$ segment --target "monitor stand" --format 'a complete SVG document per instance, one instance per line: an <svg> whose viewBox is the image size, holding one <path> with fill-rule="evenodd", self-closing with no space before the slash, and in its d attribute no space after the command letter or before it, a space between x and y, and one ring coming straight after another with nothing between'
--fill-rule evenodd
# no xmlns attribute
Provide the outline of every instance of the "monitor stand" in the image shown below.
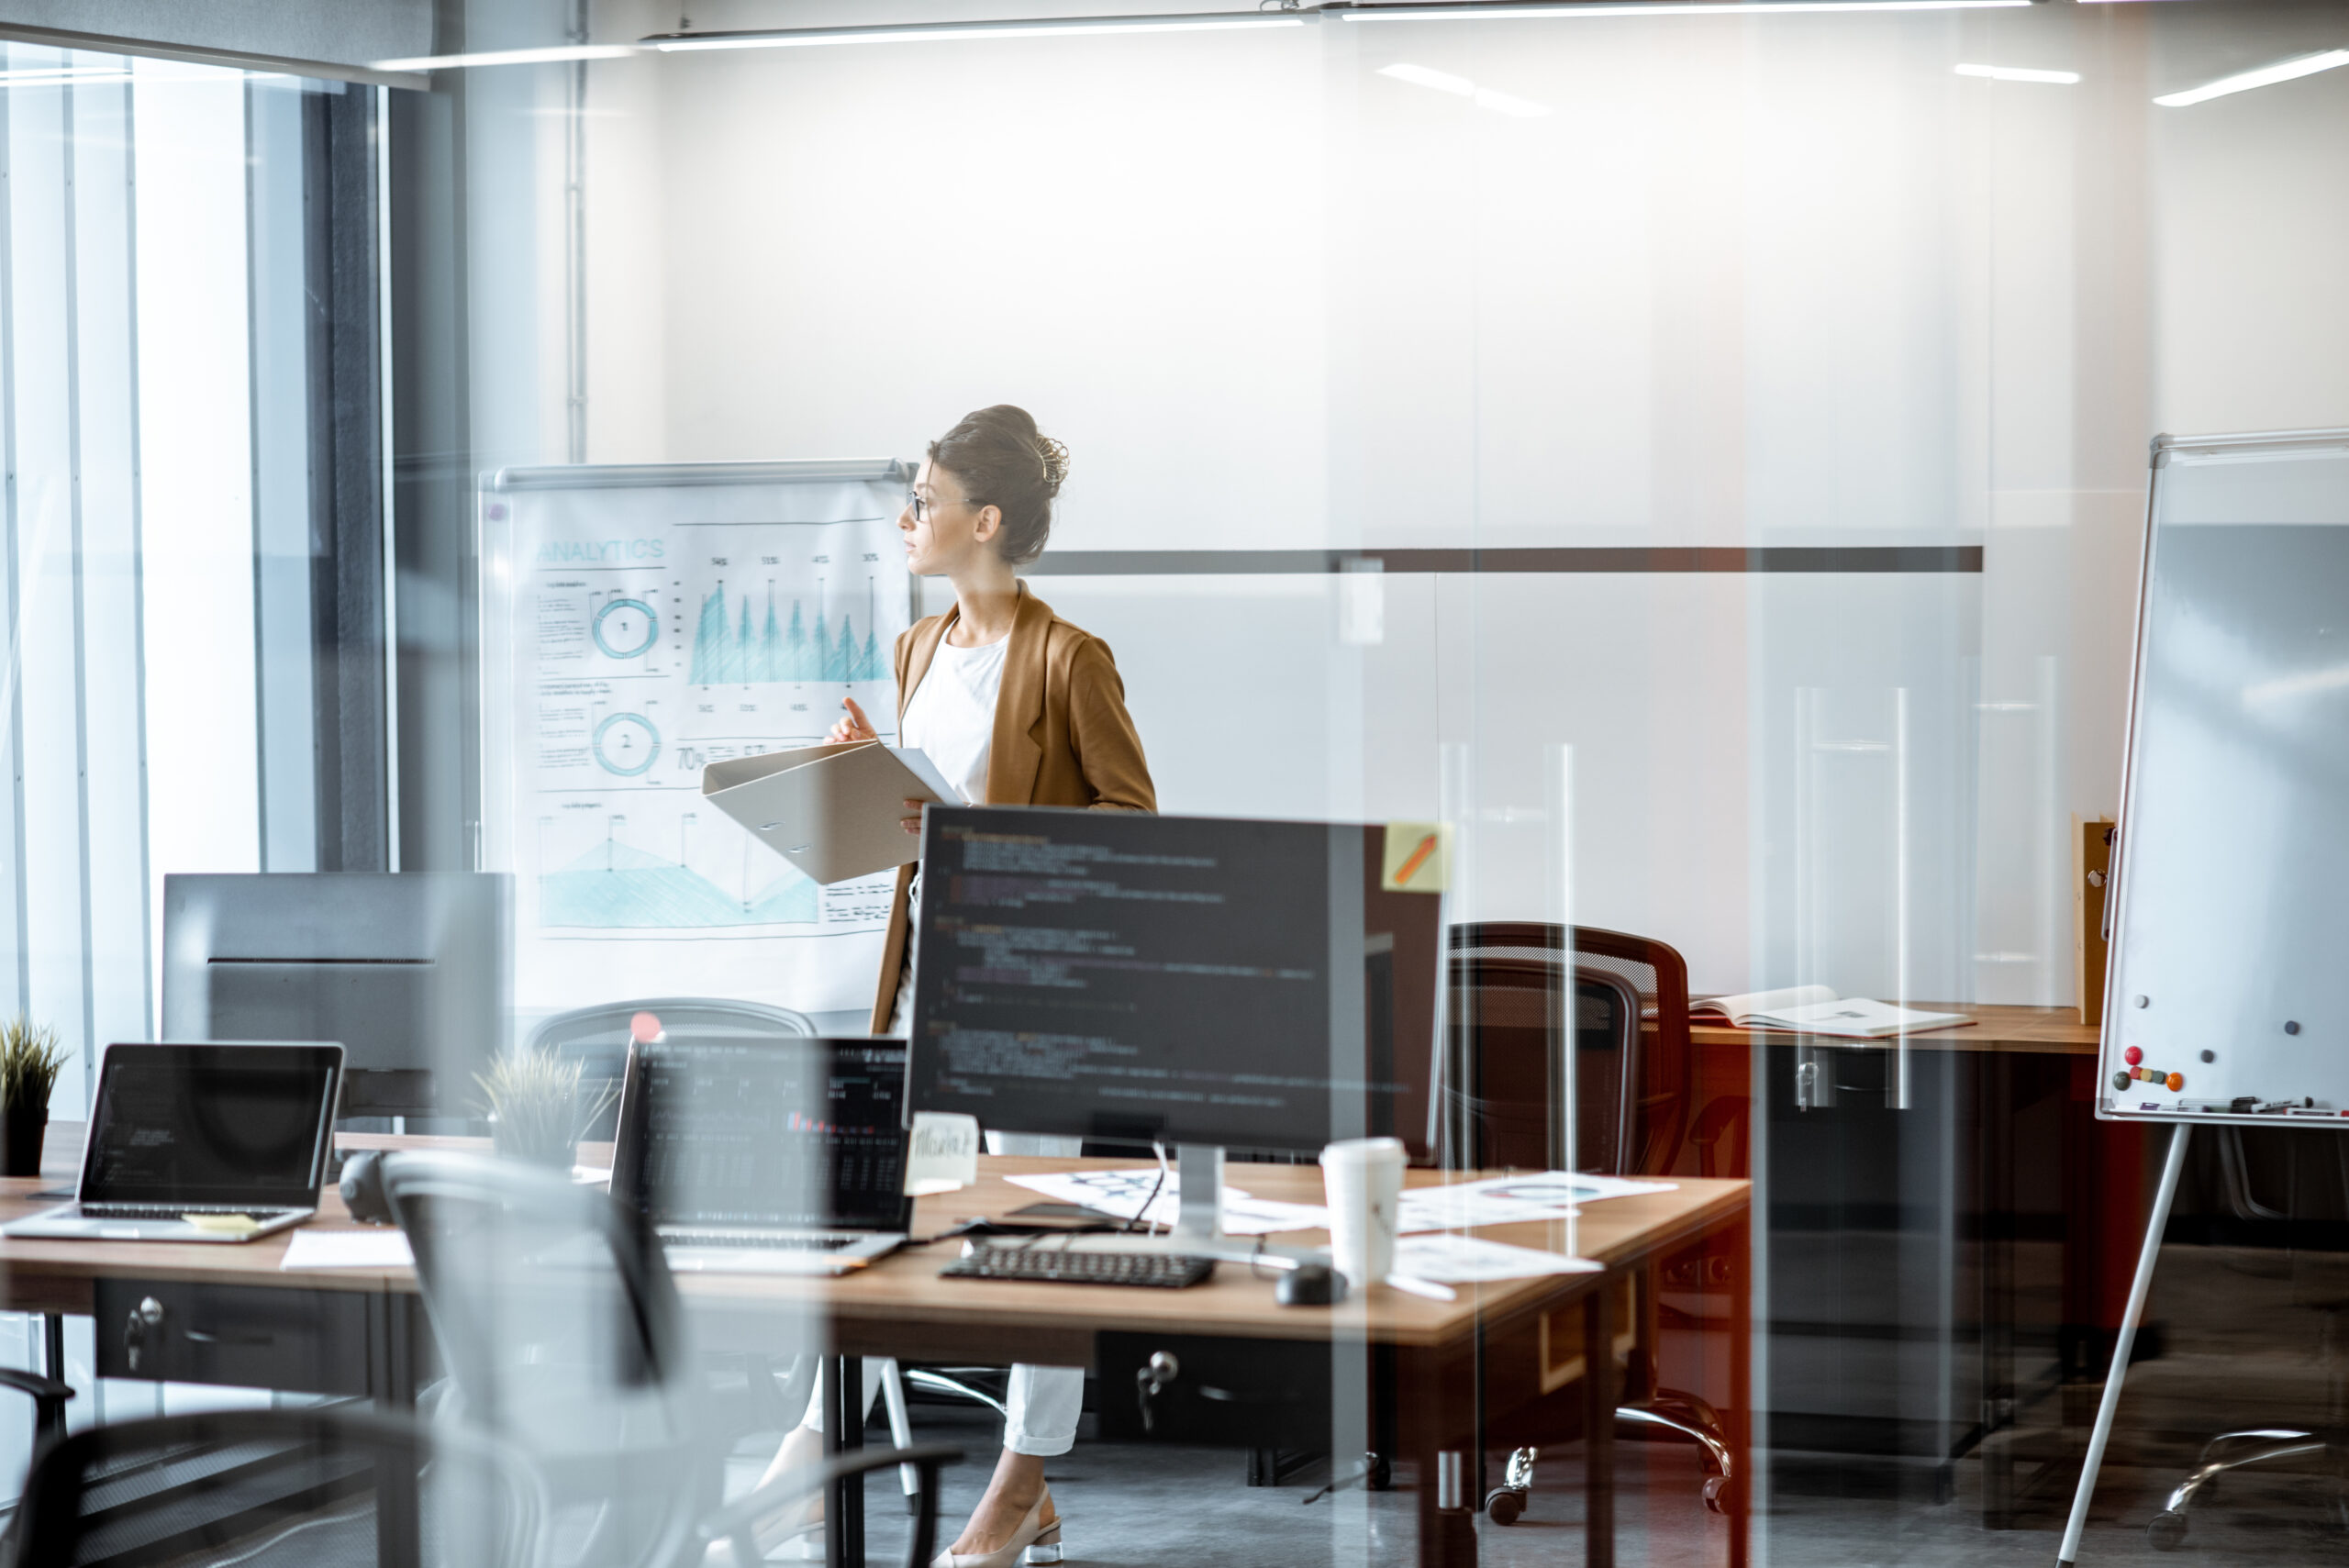
<svg viewBox="0 0 2349 1568"><path fill-rule="evenodd" d="M1294 1268L1301 1261L1325 1261L1324 1250L1289 1246L1261 1245L1256 1238L1228 1236L1221 1222L1226 1152L1221 1146L1183 1144L1177 1146L1178 1214L1173 1231L1162 1240L1170 1252L1234 1262L1251 1262L1277 1269Z"/></svg>

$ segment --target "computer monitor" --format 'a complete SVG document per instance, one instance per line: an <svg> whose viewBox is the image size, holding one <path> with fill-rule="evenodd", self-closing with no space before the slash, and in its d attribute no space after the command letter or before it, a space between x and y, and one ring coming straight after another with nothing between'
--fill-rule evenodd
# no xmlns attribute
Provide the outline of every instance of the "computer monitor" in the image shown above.
<svg viewBox="0 0 2349 1568"><path fill-rule="evenodd" d="M665 1037L630 1049L616 1135L611 1193L657 1223L744 1224L903 1232L911 1215L904 1192L908 1140L901 1109L907 1048L896 1040L787 1037L766 1040L673 1040Z"/></svg>
<svg viewBox="0 0 2349 1568"><path fill-rule="evenodd" d="M161 1032L173 1040L333 1040L345 1047L342 1116L468 1116L480 1094L473 1079L504 1047L509 1006L510 878L496 873L371 873L171 874L164 878Z"/></svg>
<svg viewBox="0 0 2349 1568"><path fill-rule="evenodd" d="M970 1113L992 1129L1274 1151L1313 1152L1336 1139L1388 1133L1424 1154L1438 1011L1440 896L1385 887L1385 828L1037 808L930 808L926 812L907 1097L912 1109Z"/></svg>

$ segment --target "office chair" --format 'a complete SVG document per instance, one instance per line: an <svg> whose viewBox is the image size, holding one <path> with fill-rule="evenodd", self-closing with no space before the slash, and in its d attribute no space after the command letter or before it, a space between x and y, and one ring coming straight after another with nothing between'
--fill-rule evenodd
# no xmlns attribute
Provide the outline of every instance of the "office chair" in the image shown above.
<svg viewBox="0 0 2349 1568"><path fill-rule="evenodd" d="M1576 1109L1574 1164L1583 1171L1633 1176L1671 1171L1687 1140L1693 1074L1685 961L1666 943L1596 929L1517 922L1455 925L1450 934L1451 1062L1465 1083L1447 1090L1465 1135L1464 1164L1476 1169L1561 1169L1566 1162L1564 1127L1555 1109L1563 1101L1570 1039ZM1709 1404L1696 1396L1660 1388L1651 1362L1629 1366L1618 1424L1680 1435L1699 1445L1708 1473L1702 1497L1712 1512L1729 1512L1734 1476L1726 1428ZM1498 1524L1513 1523L1529 1503L1535 1448L1513 1450L1501 1485L1486 1496L1486 1512ZM1618 1357L1636 1362L1632 1312L1619 1311ZM1654 1281L1643 1284L1653 1310Z"/></svg>
<svg viewBox="0 0 2349 1568"><path fill-rule="evenodd" d="M2349 1424L2344 1424L2341 1383L2335 1378L2331 1414L2333 1424L2321 1427L2272 1426L2224 1431L2208 1440L2188 1477L2169 1493L2163 1508L2147 1526L2150 1544L2166 1551L2184 1545L2193 1502L2215 1490L2219 1477L2231 1471L2288 1459L2321 1456L2331 1459L2336 1473L2336 1507L2344 1527L2349 1527ZM2253 1193L2243 1128L2226 1125L2198 1135L2211 1140L2221 1192L2229 1209L2239 1220L2275 1222L2292 1218L2291 1206L2279 1209L2262 1203ZM2326 1345L2337 1355L2349 1348L2349 1294L2344 1294L2339 1252L2317 1253L2333 1264L2322 1288L2302 1296L2303 1303L2324 1314ZM2343 1213L2349 1213L2349 1144L2339 1132L2307 1134L2330 1143L2328 1181ZM2278 1274L2298 1281L2297 1250L2287 1249ZM2280 1146L2288 1156L2298 1148L2311 1150L2319 1146L2296 1139Z"/></svg>
<svg viewBox="0 0 2349 1568"><path fill-rule="evenodd" d="M690 1352L681 1305L662 1251L639 1218L601 1192L518 1162L465 1154L410 1151L387 1156L382 1167L386 1198L413 1250L419 1288L451 1384L442 1409L523 1451L546 1481L561 1568L632 1568L696 1562L714 1540L735 1540L738 1562L756 1562L751 1526L833 1480L903 1462L918 1469L921 1490L909 1547L908 1568L925 1568L934 1550L938 1468L961 1455L952 1447L855 1451L778 1480L721 1507L724 1466L735 1433L715 1410L700 1363Z"/></svg>
<svg viewBox="0 0 2349 1568"><path fill-rule="evenodd" d="M653 1014L672 1039L771 1039L780 1036L815 1037L819 1032L810 1018L794 1010L751 1002L714 998L667 997L618 1002L573 1009L542 1019L529 1033L525 1051L551 1050L562 1059L581 1062L583 1090L592 1094L618 1090L631 1037L631 1021L640 1011ZM610 1139L618 1107L609 1106L583 1136L591 1141Z"/></svg>
<svg viewBox="0 0 2349 1568"><path fill-rule="evenodd" d="M256 1568L300 1563L390 1562L406 1548L434 1568L534 1568L543 1562L544 1487L529 1463L510 1447L477 1434L344 1406L214 1411L131 1420L90 1428L47 1445L34 1462L0 1550L5 1568L53 1568L102 1562L250 1562Z"/></svg>

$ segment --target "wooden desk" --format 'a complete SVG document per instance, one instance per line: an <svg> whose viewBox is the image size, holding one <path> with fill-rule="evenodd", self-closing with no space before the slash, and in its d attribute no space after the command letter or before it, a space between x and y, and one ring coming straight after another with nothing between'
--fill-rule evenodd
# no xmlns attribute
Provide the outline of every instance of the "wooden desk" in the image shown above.
<svg viewBox="0 0 2349 1568"><path fill-rule="evenodd" d="M1278 1350L1299 1342L1374 1348L1392 1356L1396 1425L1419 1469L1419 1562L1449 1568L1475 1562L1476 1459L1485 1421L1521 1423L1579 1412L1588 1450L1588 1563L1604 1568L1612 1556L1613 1287L1674 1253L1710 1242L1731 1269L1724 1396L1738 1465L1744 1465L1748 1420L1747 1182L1684 1179L1675 1191L1592 1205L1571 1237L1564 1222L1494 1228L1480 1234L1525 1246L1577 1251L1604 1263L1603 1272L1460 1287L1457 1300L1442 1304L1382 1288L1335 1308L1277 1307L1271 1279L1227 1263L1208 1284L1182 1292L940 1280L953 1248L913 1246L849 1278L816 1280L686 1274L678 1282L705 1346L773 1349L780 1315L820 1323L834 1354L1088 1365L1114 1379L1161 1342L1250 1368L1330 1363ZM239 1246L0 1240L0 1308L96 1317L99 1373L363 1395L398 1404L413 1400L427 1333L408 1269L284 1271L284 1235ZM1000 1217L1035 1199L1006 1175L1129 1162L985 1159L975 1186L918 1203L913 1234L925 1238L966 1217ZM123 1345L128 1314L148 1298L163 1303L167 1327L236 1319L256 1326L236 1337L206 1329L201 1346L160 1334L133 1370ZM1313 1166L1233 1164L1230 1182L1260 1197L1319 1202L1320 1173ZM0 1181L0 1223L32 1210L37 1181ZM1747 1539L1742 1496L1732 1492L1731 1564L1742 1568ZM318 1226L351 1225L336 1194L326 1193ZM364 1141L444 1145L483 1140L368 1139ZM1436 1172L1410 1172L1414 1186L1444 1179ZM1324 1242L1321 1232L1297 1232L1283 1242ZM1566 1375L1575 1360L1595 1374Z"/></svg>
<svg viewBox="0 0 2349 1568"><path fill-rule="evenodd" d="M2095 1056L2099 1049L2099 1029L2078 1023L2076 1008L1927 1002L1907 1004L1917 1010L1964 1013L1976 1020L1973 1024L1912 1033L1904 1037L1909 1046L1926 1050ZM1691 1039L1698 1047L1749 1046L1758 1040L1772 1045L1842 1046L1859 1049L1892 1048L1895 1040L1865 1040L1773 1030L1736 1029L1719 1024L1692 1022Z"/></svg>

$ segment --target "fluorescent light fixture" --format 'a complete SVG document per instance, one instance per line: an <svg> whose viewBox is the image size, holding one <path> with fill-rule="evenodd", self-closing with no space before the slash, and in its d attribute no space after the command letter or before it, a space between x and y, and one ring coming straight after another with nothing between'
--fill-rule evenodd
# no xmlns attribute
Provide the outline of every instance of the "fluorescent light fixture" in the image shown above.
<svg viewBox="0 0 2349 1568"><path fill-rule="evenodd" d="M2245 702L2257 706L2295 697L2341 690L2349 686L2349 664L2298 673L2245 686L2242 695Z"/></svg>
<svg viewBox="0 0 2349 1568"><path fill-rule="evenodd" d="M2349 64L2349 50L2335 50L2293 59L2221 79L2195 88L2154 97L2153 103L2165 106L2186 106L2230 95L2281 83Z"/></svg>
<svg viewBox="0 0 2349 1568"><path fill-rule="evenodd" d="M651 35L640 41L662 52L790 47L904 43L952 39L1137 33L1170 33L1295 28L1306 25L1310 14L1247 12L1052 18L740 31L721 33Z"/></svg>
<svg viewBox="0 0 2349 1568"><path fill-rule="evenodd" d="M1378 6L1326 12L1351 22L1427 21L1557 17L1710 16L1754 16L1784 14L1895 12L2017 7L2032 5L2034 0L1753 0L1753 4L1725 0L1706 0L1702 3L1678 3L1675 0L1635 0L1630 4L1527 4L1514 3L1477 4L1465 0L1460 4L1428 6Z"/></svg>
<svg viewBox="0 0 2349 1568"><path fill-rule="evenodd" d="M1407 63L1398 63L1381 68L1376 74L1473 100L1479 107L1518 117L1542 117L1552 113L1547 106L1488 88L1480 88L1471 80L1426 67Z"/></svg>
<svg viewBox="0 0 2349 1568"><path fill-rule="evenodd" d="M2058 84L2077 84L2082 79L2079 73L2072 72L1999 66L1974 63L1959 63L1953 68L1958 75L1998 81Z"/></svg>
<svg viewBox="0 0 2349 1568"><path fill-rule="evenodd" d="M371 70L390 72L413 72L494 66L565 62L624 58L639 52L634 45L570 45L387 60L370 62Z"/></svg>

